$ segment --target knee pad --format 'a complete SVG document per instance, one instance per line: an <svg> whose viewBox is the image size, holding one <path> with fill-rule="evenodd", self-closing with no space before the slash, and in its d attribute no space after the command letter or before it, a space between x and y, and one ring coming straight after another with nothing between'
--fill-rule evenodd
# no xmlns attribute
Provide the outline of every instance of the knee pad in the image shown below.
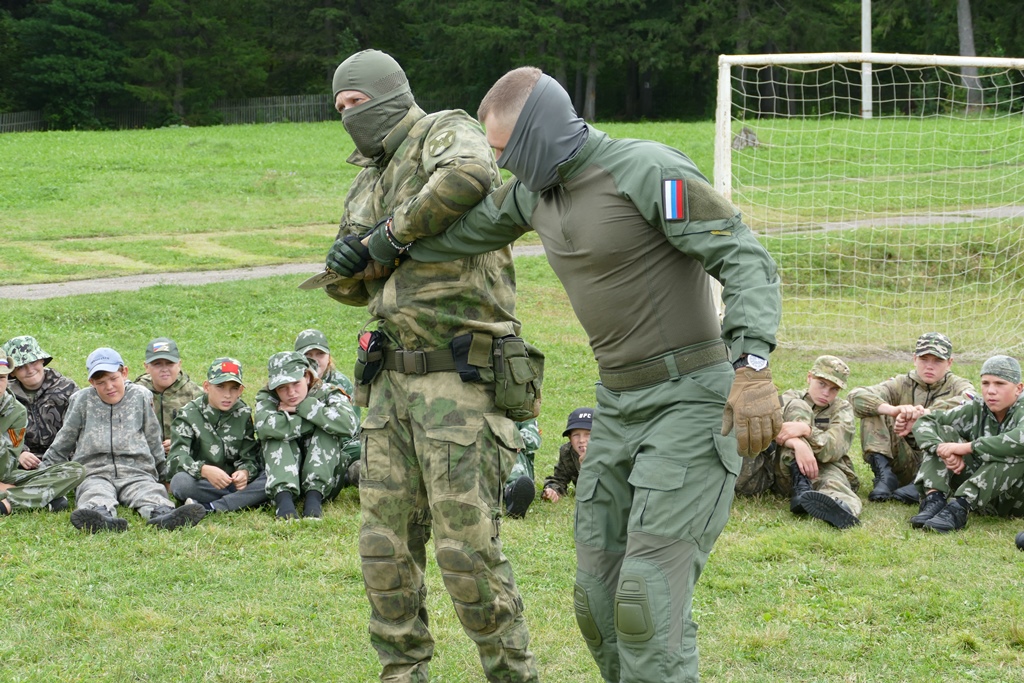
<svg viewBox="0 0 1024 683"><path fill-rule="evenodd" d="M410 585L408 569L403 570L402 562L396 558L396 550L394 542L382 533L370 531L360 533L359 546L364 582L369 600L374 611L384 620L397 622L416 616L420 610L420 593Z"/></svg>
<svg viewBox="0 0 1024 683"><path fill-rule="evenodd" d="M621 574L615 597L615 627L619 640L625 642L644 642L653 637L655 631L652 616L646 580L642 576L634 574Z"/></svg>
<svg viewBox="0 0 1024 683"><path fill-rule="evenodd" d="M497 608L493 597L483 574L485 570L483 562L478 562L473 552L449 545L444 545L436 550L437 562L442 572L443 581L455 607L458 617L465 628L473 632L482 634L493 632L497 628L496 614Z"/></svg>
<svg viewBox="0 0 1024 683"><path fill-rule="evenodd" d="M575 615L580 632L588 646L592 648L599 647L603 641L601 634L591 610L589 596L586 590L577 582L574 586L574 593L573 598Z"/></svg>

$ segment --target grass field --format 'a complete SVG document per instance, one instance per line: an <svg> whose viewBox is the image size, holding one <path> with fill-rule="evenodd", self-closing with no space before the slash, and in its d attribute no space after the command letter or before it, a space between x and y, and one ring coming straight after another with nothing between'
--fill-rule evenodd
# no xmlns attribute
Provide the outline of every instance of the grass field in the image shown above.
<svg viewBox="0 0 1024 683"><path fill-rule="evenodd" d="M366 634L367 612L357 555L358 505L355 492L347 489L318 524L277 524L268 510L217 516L192 529L161 534L128 512L131 529L123 535L84 536L69 524L69 514L21 514L0 519L0 598L5 617L0 632L0 681L374 681L378 667ZM861 526L845 533L790 514L784 501L768 498L739 500L697 589L694 605L705 682L1024 681L1024 556L1012 544L1024 521L972 517L968 530L948 537L912 531L908 505L866 503ZM351 147L338 124L127 132L0 135L0 220L5 233L4 282L58 280L103 275L323 259L345 188L344 153L327 160L323 149ZM82 384L85 356L98 345L113 345L137 374L148 339L165 334L178 340L186 370L196 378L216 355L235 355L246 368L248 401L265 380L268 355L291 345L297 331L312 325L326 330L343 370L354 364L354 338L366 314L297 288L301 275L196 287L157 286L129 294L91 295L35 302L5 300L1 337L33 333L56 359L52 365ZM543 681L599 681L572 614L574 558L571 502L554 505L537 502L525 520L505 522L501 533L522 593ZM542 447L537 456L538 476L550 473L567 412L593 403L596 364L562 289L542 256L518 258L518 310L527 336L547 353ZM463 635L432 559L428 573L430 622L437 643L433 681L481 681L475 650ZM710 140L710 124L616 128L616 134L654 137L693 151L700 167L710 169L710 151L693 140ZM799 387L814 356L829 349L825 330L820 348L785 348L773 354L773 372L780 388ZM909 368L909 357L849 357L852 385L875 383ZM957 362L954 372L976 379L979 364ZM870 486L871 474L856 453L858 475ZM907 346L919 331L907 330Z"/></svg>

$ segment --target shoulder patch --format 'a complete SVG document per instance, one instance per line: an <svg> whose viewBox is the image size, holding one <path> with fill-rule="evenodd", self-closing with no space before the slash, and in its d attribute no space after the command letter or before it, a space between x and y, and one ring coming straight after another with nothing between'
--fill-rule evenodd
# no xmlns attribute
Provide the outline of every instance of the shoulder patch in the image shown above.
<svg viewBox="0 0 1024 683"><path fill-rule="evenodd" d="M687 198L686 183L685 179L667 179L663 181L662 195L663 197L663 213L666 221L683 221L687 220Z"/></svg>
<svg viewBox="0 0 1024 683"><path fill-rule="evenodd" d="M453 130L447 130L437 135L428 142L428 153L432 156L438 156L450 147L454 143L456 135Z"/></svg>

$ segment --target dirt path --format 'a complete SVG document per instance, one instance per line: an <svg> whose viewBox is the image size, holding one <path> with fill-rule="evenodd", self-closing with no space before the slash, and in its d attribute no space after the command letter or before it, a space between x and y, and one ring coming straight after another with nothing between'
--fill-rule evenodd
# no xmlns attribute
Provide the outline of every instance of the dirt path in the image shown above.
<svg viewBox="0 0 1024 683"><path fill-rule="evenodd" d="M136 291L142 288L157 285L202 285L228 281L246 280L285 275L313 275L323 268L323 263L292 263L279 265L227 270L163 273L41 284L0 286L0 299L16 299L39 300L67 296L124 291ZM514 249L515 256L530 256L543 254L543 248L538 245L524 245Z"/></svg>

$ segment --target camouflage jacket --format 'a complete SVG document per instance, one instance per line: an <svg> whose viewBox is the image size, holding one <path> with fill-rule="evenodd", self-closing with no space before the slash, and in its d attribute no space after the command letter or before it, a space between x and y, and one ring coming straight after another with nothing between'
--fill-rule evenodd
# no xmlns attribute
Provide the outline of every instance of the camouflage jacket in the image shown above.
<svg viewBox="0 0 1024 683"><path fill-rule="evenodd" d="M79 389L74 381L49 368L44 368L44 381L31 399L14 377L10 376L9 389L21 404L26 407L28 416L28 425L25 436L25 448L30 452L38 455L45 452L62 426L71 396Z"/></svg>
<svg viewBox="0 0 1024 683"><path fill-rule="evenodd" d="M925 408L940 410L948 409L970 400L975 390L971 382L950 372L937 382L930 385L921 380L915 371L893 377L877 385L853 388L846 397L852 405L856 416L861 418L878 415L878 407L884 403L895 406L900 405L919 405Z"/></svg>
<svg viewBox="0 0 1024 683"><path fill-rule="evenodd" d="M188 403L178 411L172 425L172 443L168 458L168 476L172 476L178 472L184 472L197 479L202 478L201 469L204 464L216 465L229 475L242 468L248 472L250 480L255 479L263 469L259 447L255 437L251 408L239 399L229 411L222 411L209 404L206 394Z"/></svg>
<svg viewBox="0 0 1024 683"><path fill-rule="evenodd" d="M338 235L364 234L389 214L394 216L395 230L410 239L442 232L469 208L480 202L500 177L487 141L478 123L459 109L427 114L414 105L404 119L385 137L383 159L372 161L356 153L348 161L363 168L349 189ZM515 277L510 246L448 263L406 262L386 278L373 280L343 279L325 288L329 296L347 305L366 306L386 335L402 349L446 349L453 338L468 332L481 332L496 337L519 333L520 325L515 316Z"/></svg>
<svg viewBox="0 0 1024 683"><path fill-rule="evenodd" d="M940 433L939 426L952 428L963 442L972 442L974 460L984 463L1006 463L1013 464L1024 461L1024 397L1020 398L1009 408L1001 424L981 397L975 397L971 401L944 411L936 411L917 420L912 430L919 446L925 453L935 456L937 444L948 441Z"/></svg>
<svg viewBox="0 0 1024 683"><path fill-rule="evenodd" d="M342 387L348 395L350 401L354 401L355 389L354 385L350 379L336 368L333 368L326 373L322 379L324 383ZM358 421L361 417L361 409L353 404L353 408L355 412Z"/></svg>
<svg viewBox="0 0 1024 683"><path fill-rule="evenodd" d="M855 432L855 426L853 409L848 401L838 398L826 407L819 407L815 405L805 390L788 390L781 395L784 421L805 423L811 427L811 434L802 438L810 447L818 462L835 464L845 474L853 491L859 487L859 480L854 472L853 464L848 454Z"/></svg>
<svg viewBox="0 0 1024 683"><path fill-rule="evenodd" d="M162 393L157 393L154 388L151 376L147 372L134 381L149 390L154 394L154 407L160 420L162 438L165 440L172 439L172 423L178 411L191 401L204 395L202 388L191 380L183 370L176 381Z"/></svg>
<svg viewBox="0 0 1024 683"><path fill-rule="evenodd" d="M27 418L27 411L8 390L0 395L0 482L7 482L9 477L18 469L19 464L18 457L23 450Z"/></svg>
<svg viewBox="0 0 1024 683"><path fill-rule="evenodd" d="M580 468L579 457L570 443L566 442L560 447L558 460L555 466L553 474L545 479L543 488L549 488L561 495L567 494L570 483L575 486L578 480Z"/></svg>
<svg viewBox="0 0 1024 683"><path fill-rule="evenodd" d="M525 444L525 451L532 457L540 447L542 440L539 425L535 417L528 420L515 423Z"/></svg>
<svg viewBox="0 0 1024 683"><path fill-rule="evenodd" d="M87 477L100 476L113 482L142 478L162 479L166 465L159 424L153 405L153 395L148 389L128 381L123 399L114 406L103 402L96 390L91 387L78 391L73 395L62 427L42 459L41 468L69 460L83 464Z"/></svg>
<svg viewBox="0 0 1024 683"><path fill-rule="evenodd" d="M317 428L338 437L344 445L358 433L359 424L353 406L345 394L332 385L322 384L310 391L306 398L297 406L295 413L287 413L279 409L280 402L276 393L266 388L261 389L256 396L255 419L255 430L259 440L293 440L308 436Z"/></svg>

